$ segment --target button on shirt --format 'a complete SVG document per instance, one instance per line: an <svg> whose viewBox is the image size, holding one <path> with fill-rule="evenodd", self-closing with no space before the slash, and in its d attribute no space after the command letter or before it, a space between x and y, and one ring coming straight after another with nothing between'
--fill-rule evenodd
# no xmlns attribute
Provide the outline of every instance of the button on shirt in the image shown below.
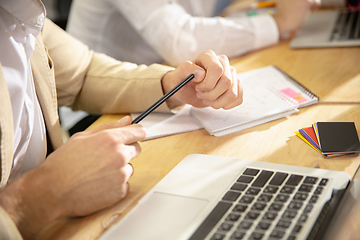
<svg viewBox="0 0 360 240"><path fill-rule="evenodd" d="M14 149L13 168L9 180L10 182L27 171L31 170L43 162L46 156L46 134L45 125L41 109L36 95L30 63L30 58L34 50L35 41L45 20L45 9L41 1L35 0L0 0L0 60L11 100L13 114L14 130Z"/></svg>

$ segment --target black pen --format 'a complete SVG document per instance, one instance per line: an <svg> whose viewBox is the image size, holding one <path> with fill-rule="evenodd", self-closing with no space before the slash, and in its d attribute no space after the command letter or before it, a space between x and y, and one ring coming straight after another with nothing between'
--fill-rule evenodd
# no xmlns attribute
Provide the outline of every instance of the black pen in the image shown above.
<svg viewBox="0 0 360 240"><path fill-rule="evenodd" d="M150 107L142 113L132 121L132 124L134 124L138 123L154 110L163 103L174 94L179 90L186 84L194 78L196 76L193 74L191 74L181 82L171 90L162 97L155 103Z"/></svg>

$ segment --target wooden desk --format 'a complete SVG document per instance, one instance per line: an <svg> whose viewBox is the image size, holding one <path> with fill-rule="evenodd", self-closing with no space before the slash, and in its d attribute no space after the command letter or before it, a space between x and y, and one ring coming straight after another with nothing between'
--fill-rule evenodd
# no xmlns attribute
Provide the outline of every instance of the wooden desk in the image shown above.
<svg viewBox="0 0 360 240"><path fill-rule="evenodd" d="M142 152L140 156L132 160L135 171L134 175L130 178L131 191L125 199L111 207L87 217L67 219L58 222L39 235L37 239L96 239L106 228L110 223L118 220L135 205L137 201L168 173L175 166L187 155L196 153L294 165L342 171L346 172L353 176L360 163L360 156L356 154L347 155L330 159L326 159L298 138L294 133L298 129L309 126L313 123L319 121L353 121L360 129L360 48L311 49L295 50L288 49L288 41L283 41L276 46L254 52L232 60L232 65L236 67L238 72L246 71L272 64L276 65L319 95L322 102L335 102L339 104L320 104L300 109L297 114L222 137L216 137L209 135L204 129L148 141L141 142ZM103 115L92 127L111 121L116 121L124 115Z"/></svg>

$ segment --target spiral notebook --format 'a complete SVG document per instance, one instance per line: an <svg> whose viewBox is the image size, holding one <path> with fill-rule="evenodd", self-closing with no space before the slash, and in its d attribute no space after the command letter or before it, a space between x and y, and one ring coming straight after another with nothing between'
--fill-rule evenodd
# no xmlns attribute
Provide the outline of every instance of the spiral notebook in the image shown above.
<svg viewBox="0 0 360 240"><path fill-rule="evenodd" d="M318 101L318 96L312 92L300 83L278 68L274 66L269 66L238 74L243 86L244 98L243 104L230 110L206 108L191 108L190 112L191 116L211 134L215 136L221 136L238 131L287 116L298 111L298 108L313 104Z"/></svg>

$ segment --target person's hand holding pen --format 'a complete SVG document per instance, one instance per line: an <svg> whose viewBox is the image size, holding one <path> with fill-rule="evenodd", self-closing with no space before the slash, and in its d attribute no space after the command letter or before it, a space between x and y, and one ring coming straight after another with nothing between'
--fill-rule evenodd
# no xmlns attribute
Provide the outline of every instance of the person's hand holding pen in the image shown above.
<svg viewBox="0 0 360 240"><path fill-rule="evenodd" d="M178 66L176 69L165 74L162 80L162 85L164 93L168 92L182 80L192 73L195 75L194 79L184 86L175 94L170 98L165 101L169 107L175 107L185 104L189 104L198 107L205 107L209 106L217 109L221 108L226 109L232 108L241 104L243 100L243 95L241 83L237 76L236 71L229 63L228 57L222 55L218 57L213 51L206 51L198 56L194 61L185 62Z"/></svg>

